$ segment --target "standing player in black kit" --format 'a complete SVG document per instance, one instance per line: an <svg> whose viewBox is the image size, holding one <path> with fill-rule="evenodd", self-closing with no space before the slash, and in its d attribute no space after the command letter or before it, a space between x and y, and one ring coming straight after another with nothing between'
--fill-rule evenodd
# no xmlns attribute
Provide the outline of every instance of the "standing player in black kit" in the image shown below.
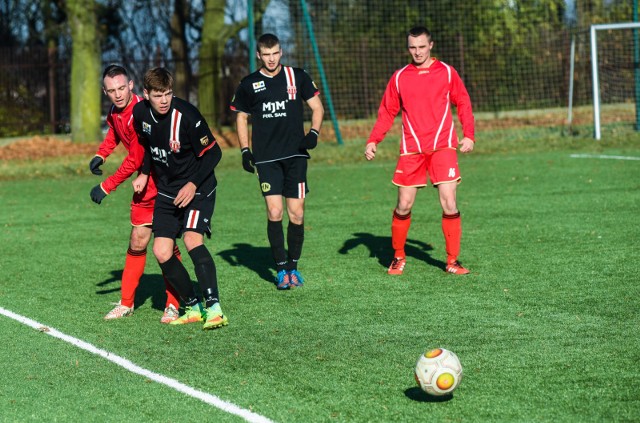
<svg viewBox="0 0 640 423"><path fill-rule="evenodd" d="M158 193L155 204L153 226L154 237L153 251L166 277L178 292L185 305L185 314L169 324L177 325L204 321L203 329L214 329L228 324L228 319L222 312L220 305L215 264L203 241L205 232L210 238L210 221L214 210L217 182L213 171L221 158L222 153L205 120L197 109L188 102L173 96L173 77L165 68L153 68L145 73L143 83L145 100L134 107L133 114L136 127L146 151L141 175L133 182L135 192L141 191L145 187L151 166L155 174ZM195 267L195 272L202 291L204 306L195 292L188 272L173 252L176 238L181 236Z"/></svg>
<svg viewBox="0 0 640 423"><path fill-rule="evenodd" d="M232 110L237 112L237 131L242 154L242 166L248 172L253 173L255 165L267 210L267 232L277 272L276 283L279 290L303 285L303 279L297 268L304 240L304 203L307 192L307 161L310 157L307 151L316 147L324 112L317 87L308 74L302 69L284 66L280 62L282 51L278 38L272 34L264 34L257 41L257 56L262 62L262 68L247 76L240 82L230 106ZM312 109L311 128L305 136L304 130L304 102ZM282 222L283 216L283 196L285 200L289 221L287 232L287 252ZM253 153L249 147L249 136L248 121L251 114L252 132L251 142Z"/></svg>

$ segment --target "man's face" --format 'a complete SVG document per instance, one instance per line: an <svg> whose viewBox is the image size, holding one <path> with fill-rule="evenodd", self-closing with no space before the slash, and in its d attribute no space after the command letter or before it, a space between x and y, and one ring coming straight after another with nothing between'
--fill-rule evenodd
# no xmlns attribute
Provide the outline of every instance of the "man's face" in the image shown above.
<svg viewBox="0 0 640 423"><path fill-rule="evenodd" d="M257 57L262 61L263 65L268 72L272 73L276 71L280 63L281 56L283 55L279 44L271 48L267 48L261 47L258 53L257 52Z"/></svg>
<svg viewBox="0 0 640 423"><path fill-rule="evenodd" d="M433 42L424 34L416 37L408 36L408 49L413 59L413 63L417 66L423 65L430 57L430 53L433 46Z"/></svg>
<svg viewBox="0 0 640 423"><path fill-rule="evenodd" d="M129 80L125 75L117 75L113 77L106 76L103 81L103 89L105 93L116 107L123 110L132 100L133 81Z"/></svg>
<svg viewBox="0 0 640 423"><path fill-rule="evenodd" d="M173 90L159 91L155 90L147 91L145 88L144 93L145 98L149 101L154 112L160 115L166 114L170 110L171 103L173 96Z"/></svg>

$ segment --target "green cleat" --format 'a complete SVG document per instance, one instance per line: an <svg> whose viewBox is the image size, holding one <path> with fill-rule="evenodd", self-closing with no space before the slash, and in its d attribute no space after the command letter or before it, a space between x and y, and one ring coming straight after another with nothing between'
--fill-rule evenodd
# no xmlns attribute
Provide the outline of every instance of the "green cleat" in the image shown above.
<svg viewBox="0 0 640 423"><path fill-rule="evenodd" d="M168 323L171 325L179 325L193 323L198 322L202 322L203 318L200 304L199 303L193 306L185 306L185 314L177 319Z"/></svg>
<svg viewBox="0 0 640 423"><path fill-rule="evenodd" d="M228 325L228 319L222 312L221 308L220 303L215 303L214 305L206 309L205 310L205 322L202 329L206 330L220 328L220 327Z"/></svg>

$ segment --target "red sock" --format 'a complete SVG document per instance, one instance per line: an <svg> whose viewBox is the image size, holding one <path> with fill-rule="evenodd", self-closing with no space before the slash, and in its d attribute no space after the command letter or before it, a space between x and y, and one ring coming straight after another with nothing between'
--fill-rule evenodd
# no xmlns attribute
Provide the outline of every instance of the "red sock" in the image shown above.
<svg viewBox="0 0 640 423"><path fill-rule="evenodd" d="M134 251L129 248L126 255L125 265L122 276L121 297L121 304L127 307L134 307L134 302L135 292L139 284L140 279L144 271L146 260L146 249L141 251Z"/></svg>
<svg viewBox="0 0 640 423"><path fill-rule="evenodd" d="M177 310L179 307L179 295L177 291L169 282L163 274L166 290L166 294L167 298L165 308L169 306L169 305L173 305ZM179 249L177 245L174 245L174 254L181 262L181 254Z"/></svg>
<svg viewBox="0 0 640 423"><path fill-rule="evenodd" d="M456 261L460 252L461 237L462 233L460 212L455 214L449 215L443 213L442 218L442 228L445 240L445 244L447 256L447 262L448 264Z"/></svg>
<svg viewBox="0 0 640 423"><path fill-rule="evenodd" d="M411 221L411 211L406 215L399 215L396 210L394 210L392 222L392 247L394 250L394 257L405 257L405 246Z"/></svg>

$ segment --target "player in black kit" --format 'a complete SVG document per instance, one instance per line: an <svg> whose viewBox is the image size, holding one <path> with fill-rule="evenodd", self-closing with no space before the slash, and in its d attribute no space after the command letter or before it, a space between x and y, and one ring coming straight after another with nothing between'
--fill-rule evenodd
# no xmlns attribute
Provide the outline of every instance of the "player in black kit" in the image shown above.
<svg viewBox="0 0 640 423"><path fill-rule="evenodd" d="M255 166L266 205L268 218L267 232L277 272L276 281L278 290L302 285L303 279L297 268L304 240L304 199L309 190L307 186L307 161L310 157L307 151L316 147L324 112L318 89L308 74L302 69L281 65L282 52L278 38L272 34L264 34L257 41L257 56L262 62L262 68L247 76L240 82L230 106L232 110L237 112L237 131L242 154L243 169L253 174ZM304 102L312 109L311 128L305 136L304 130ZM285 240L282 222L283 216L283 196L285 200L289 221L287 232L288 251L285 250ZM252 121L251 151L249 147L249 132L248 125L249 115Z"/></svg>
<svg viewBox="0 0 640 423"><path fill-rule="evenodd" d="M141 175L133 181L135 191L143 190L152 166L158 190L153 217L154 244L153 251L166 277L178 292L185 305L185 314L169 324L183 324L204 321L203 329L215 329L228 324L228 319L222 312L220 305L215 264L203 241L205 232L210 238L210 221L214 211L217 181L213 170L221 158L222 152L201 113L188 102L173 96L173 77L165 68L153 68L145 73L143 83L145 100L134 107L133 114L136 128L146 152ZM204 306L194 290L189 274L181 262L173 253L175 239L181 236L195 267L195 273L202 290Z"/></svg>

